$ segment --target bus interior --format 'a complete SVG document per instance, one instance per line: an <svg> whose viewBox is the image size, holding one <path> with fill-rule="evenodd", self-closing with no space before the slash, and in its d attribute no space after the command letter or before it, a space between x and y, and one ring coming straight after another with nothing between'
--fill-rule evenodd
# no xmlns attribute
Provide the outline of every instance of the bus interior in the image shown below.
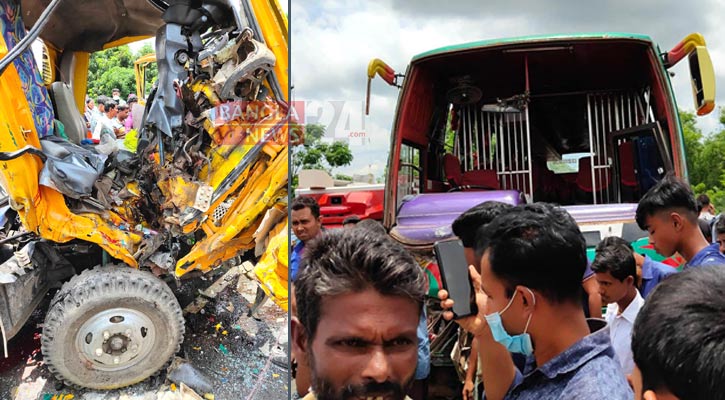
<svg viewBox="0 0 725 400"><path fill-rule="evenodd" d="M677 118L671 98L669 84L651 42L629 39L590 39L480 48L440 54L414 61L408 71L397 127L401 142L397 197L399 203L408 194L479 190L517 190L526 202L545 201L564 205L636 202L651 186L668 172L683 173Z"/></svg>

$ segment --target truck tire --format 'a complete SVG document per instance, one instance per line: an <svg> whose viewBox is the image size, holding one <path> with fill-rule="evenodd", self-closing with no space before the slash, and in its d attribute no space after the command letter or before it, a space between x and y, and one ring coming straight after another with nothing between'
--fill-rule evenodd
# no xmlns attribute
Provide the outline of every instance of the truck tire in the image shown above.
<svg viewBox="0 0 725 400"><path fill-rule="evenodd" d="M185 328L181 307L170 288L153 274L126 266L106 266L87 270L74 277L61 288L54 297L45 318L41 343L44 359L51 373L59 380L72 387L82 387L94 389L115 389L141 382L159 372L179 350Z"/></svg>

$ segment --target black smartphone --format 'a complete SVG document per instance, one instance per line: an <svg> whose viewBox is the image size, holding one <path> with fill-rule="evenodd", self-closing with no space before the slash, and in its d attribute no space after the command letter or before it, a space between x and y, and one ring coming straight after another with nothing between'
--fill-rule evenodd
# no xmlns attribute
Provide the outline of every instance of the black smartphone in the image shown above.
<svg viewBox="0 0 725 400"><path fill-rule="evenodd" d="M443 288L448 291L448 297L454 301L454 305L452 310L456 319L467 316L477 314L478 310L475 300L475 294L468 270L468 264L466 260L463 245L459 239L435 242L434 247L442 282Z"/></svg>

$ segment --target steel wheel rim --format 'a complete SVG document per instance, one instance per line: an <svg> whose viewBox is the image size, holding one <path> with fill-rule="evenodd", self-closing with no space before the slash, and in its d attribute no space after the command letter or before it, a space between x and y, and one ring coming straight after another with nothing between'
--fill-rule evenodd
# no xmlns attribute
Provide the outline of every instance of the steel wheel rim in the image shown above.
<svg viewBox="0 0 725 400"><path fill-rule="evenodd" d="M80 354L98 370L111 372L125 369L137 364L151 353L156 335L156 329L151 319L144 313L138 310L124 307L119 307L98 312L86 320L77 332L75 342Z"/></svg>

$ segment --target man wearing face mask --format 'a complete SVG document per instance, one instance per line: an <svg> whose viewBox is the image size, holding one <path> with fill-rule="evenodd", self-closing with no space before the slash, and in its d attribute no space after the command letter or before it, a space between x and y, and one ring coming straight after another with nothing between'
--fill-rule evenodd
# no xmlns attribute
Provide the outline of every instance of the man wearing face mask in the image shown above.
<svg viewBox="0 0 725 400"><path fill-rule="evenodd" d="M473 266L469 268L476 292L479 315L456 320L466 330L473 333L478 341L486 399L492 400L501 399L571 399L608 400L631 399L633 395L614 353L606 324L600 320L586 320L581 305L581 279L587 264L585 241L573 218L564 210L545 204L519 206L500 216L477 233L476 255L480 260L480 275ZM509 351L527 355L526 367L521 371L514 366ZM453 305L446 292L441 290L442 306L447 309ZM446 311L445 318L453 318L452 313Z"/></svg>

